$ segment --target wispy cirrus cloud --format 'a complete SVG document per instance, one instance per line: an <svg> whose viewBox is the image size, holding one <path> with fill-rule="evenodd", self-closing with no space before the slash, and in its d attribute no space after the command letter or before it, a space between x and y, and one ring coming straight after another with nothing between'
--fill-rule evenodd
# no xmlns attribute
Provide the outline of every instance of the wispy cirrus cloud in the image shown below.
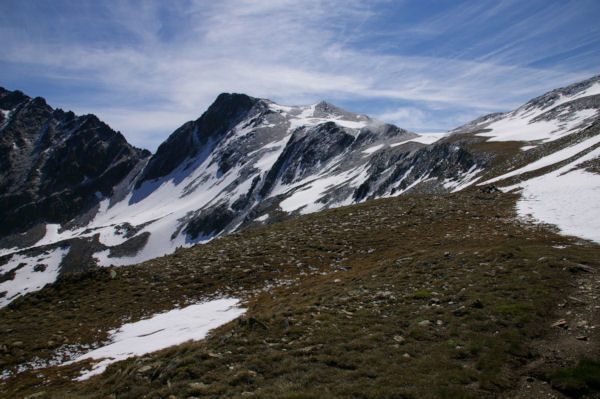
<svg viewBox="0 0 600 399"><path fill-rule="evenodd" d="M76 5L59 1L9 7L0 4L0 67L7 72L0 80L32 95L44 95L51 104L81 112L93 112L126 135L135 145L153 148L184 121L197 118L221 91L242 92L288 104L304 104L326 99L351 110L370 114L417 130L450 129L488 111L509 110L543 91L593 75L600 56L600 27L584 25L591 8L599 9L595 2L583 0L575 3L532 1L524 5L511 2L466 2L434 3L438 6L382 1L321 2L225 0L220 2L188 1L164 2L81 2Z"/></svg>

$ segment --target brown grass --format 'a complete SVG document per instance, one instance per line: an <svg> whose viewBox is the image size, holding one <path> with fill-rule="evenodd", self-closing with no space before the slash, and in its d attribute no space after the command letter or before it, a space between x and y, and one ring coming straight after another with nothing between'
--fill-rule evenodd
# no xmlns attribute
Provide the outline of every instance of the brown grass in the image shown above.
<svg viewBox="0 0 600 399"><path fill-rule="evenodd" d="M110 269L100 269L64 278L36 294L26 296L1 311L0 342L9 343L8 351L0 356L4 368L9 370L36 357L48 360L56 344L92 344L105 340L109 329L176 306L220 295L243 297L248 308L246 316L214 331L208 338L112 365L103 375L84 383L71 382L83 365L23 372L0 382L0 394L15 398L44 391L45 397L114 398L221 397L300 398L333 397L358 398L495 397L514 388L526 365L541 358L533 341L548 334L558 304L569 293L572 276L567 265L574 263L598 267L599 248L569 237L562 237L544 228L516 221L513 208L516 196L507 194L485 194L474 190L450 195L409 196L365 202L239 233L138 265L115 269L117 276L111 279ZM151 365L150 371L138 372L145 365ZM263 291L268 282L277 286ZM16 341L23 343L16 348L9 345Z"/></svg>

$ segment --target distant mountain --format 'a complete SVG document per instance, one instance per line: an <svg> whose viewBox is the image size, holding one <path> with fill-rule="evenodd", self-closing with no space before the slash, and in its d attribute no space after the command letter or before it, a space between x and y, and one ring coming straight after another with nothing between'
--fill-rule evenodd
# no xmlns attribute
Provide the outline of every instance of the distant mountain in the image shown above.
<svg viewBox="0 0 600 399"><path fill-rule="evenodd" d="M597 146L600 141L598 114L599 76L536 98L513 112L489 115L433 139L322 102L308 106L284 106L242 94L221 94L202 116L181 126L152 155L129 146L123 138L93 116L78 116L49 108L41 98L32 100L19 92L2 91L1 149L11 155L3 157L1 194L4 218L0 273L13 276L0 283L0 295L5 291L3 303L42 284L18 280L44 262L48 283L61 274L101 265L137 263L173 252L178 247L191 245L249 227L280 221L295 216L373 199L411 193L441 193L457 191L476 184L523 187L530 177L550 176L566 164L584 171L598 168Z"/></svg>
<svg viewBox="0 0 600 399"><path fill-rule="evenodd" d="M519 190L521 197L516 206L521 216L528 217L558 226L563 234L573 235L600 242L600 75L589 79L563 88L557 89L535 98L512 112L489 115L452 131L449 140L458 137L462 140L470 137L479 142L476 149L495 155L495 160L476 178L479 185L493 184L504 187L503 190Z"/></svg>
<svg viewBox="0 0 600 399"><path fill-rule="evenodd" d="M0 88L0 220L0 236L29 229L39 222L55 223L63 225L97 206L101 198L113 196L113 187L137 167L139 169L150 153L130 146L120 133L116 132L93 115L77 116L73 113L53 109L40 97L32 99L18 91L10 91Z"/></svg>

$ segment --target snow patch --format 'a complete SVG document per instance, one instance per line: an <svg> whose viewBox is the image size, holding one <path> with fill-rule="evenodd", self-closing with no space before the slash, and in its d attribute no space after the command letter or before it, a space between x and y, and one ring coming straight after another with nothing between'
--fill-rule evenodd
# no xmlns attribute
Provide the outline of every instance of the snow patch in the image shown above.
<svg viewBox="0 0 600 399"><path fill-rule="evenodd" d="M366 149L361 152L364 154L369 155L375 152L384 147L384 144L379 144Z"/></svg>
<svg viewBox="0 0 600 399"><path fill-rule="evenodd" d="M525 145L520 148L521 151L528 151L530 149L538 147L535 145Z"/></svg>
<svg viewBox="0 0 600 399"><path fill-rule="evenodd" d="M303 183L307 186L300 189L284 200L280 202L279 207L286 212L292 212L299 209L301 214L306 214L316 212L324 208L326 205L317 201L330 189L347 181L360 172L354 171L348 171L336 175L328 176L320 176L313 180Z"/></svg>
<svg viewBox="0 0 600 399"><path fill-rule="evenodd" d="M60 241L75 237L77 233L73 231L66 231L62 233L58 232L60 228L60 224L45 224L46 232L44 237L31 246L23 248L18 247L6 248L0 249L0 256L3 256L25 251L29 249L59 242Z"/></svg>
<svg viewBox="0 0 600 399"><path fill-rule="evenodd" d="M350 121L339 118L337 119L332 119L324 120L324 122L332 121L341 126L344 127L352 129L358 129L356 130L366 127L369 123L365 121Z"/></svg>
<svg viewBox="0 0 600 399"><path fill-rule="evenodd" d="M407 141L411 141L420 143L428 145L436 142L440 140L445 137L446 137L447 133L419 133L419 137L413 138ZM399 145L403 143L404 142L399 143L395 145Z"/></svg>
<svg viewBox="0 0 600 399"><path fill-rule="evenodd" d="M490 141L538 141L549 142L560 138L570 133L573 129L578 128L582 129L591 123L591 118L597 115L597 110L591 109L586 109L575 112L568 120L553 119L548 121L543 120L532 123L531 120L543 112L540 111L533 114L524 115L520 115L516 112L487 126L492 131L477 134L483 137L490 137Z"/></svg>
<svg viewBox="0 0 600 399"><path fill-rule="evenodd" d="M111 344L98 348L62 365L72 364L86 359L99 360L90 370L84 372L76 379L81 381L102 373L112 363L132 357L139 356L192 340L202 340L209 331L231 321L245 313L245 309L237 307L240 300L233 298L224 298L173 310L163 313L157 314L148 319L122 325L119 329L110 331Z"/></svg>
<svg viewBox="0 0 600 399"><path fill-rule="evenodd" d="M295 107L289 106L285 106L270 102L269 105L269 109L273 110L272 111L284 114L291 112L294 108Z"/></svg>
<svg viewBox="0 0 600 399"><path fill-rule="evenodd" d="M58 248L53 250L47 251L41 255L30 257L20 254L13 255L9 262L0 268L2 274L9 272L20 265L25 264L15 272L15 277L0 283L0 292L7 292L4 296L0 298L0 308L6 306L15 299L23 295L40 290L47 284L55 282L58 276L61 262L63 258L68 252L68 248Z"/></svg>
<svg viewBox="0 0 600 399"><path fill-rule="evenodd" d="M399 142L393 143L390 144L390 147L393 148L397 146L399 146L408 142L413 141L410 139L406 140L404 140Z"/></svg>
<svg viewBox="0 0 600 399"><path fill-rule="evenodd" d="M10 121L10 116L11 110L8 110L0 109L0 112L3 114L4 118L4 122L0 126L0 130L7 126ZM18 148L15 143L14 145L13 143L14 148Z"/></svg>
<svg viewBox="0 0 600 399"><path fill-rule="evenodd" d="M269 214L267 213L268 214L261 215L261 216L254 219L256 221L262 222L267 220L269 218Z"/></svg>
<svg viewBox="0 0 600 399"><path fill-rule="evenodd" d="M46 224L45 227L46 232L43 238L34 244L34 246L41 246L46 245L57 242L58 240L63 239L60 233L59 235L59 230L61 226L60 224Z"/></svg>
<svg viewBox="0 0 600 399"><path fill-rule="evenodd" d="M282 153L291 137L291 135L287 135L284 139L269 144L263 147L263 149L271 150L265 153L261 158L254 163L254 167L258 169L262 172L268 172L272 167Z"/></svg>
<svg viewBox="0 0 600 399"><path fill-rule="evenodd" d="M362 121L349 121L340 116L331 115L327 117L315 117L314 115L317 104L314 104L306 107L299 107L300 113L296 115L289 115L290 119L290 126L289 130L292 131L297 128L302 126L309 127L313 127L323 123L333 122L340 126L352 129L360 129L367 126L369 122L368 118Z"/></svg>
<svg viewBox="0 0 600 399"><path fill-rule="evenodd" d="M600 147L583 156L577 160L553 172L519 183L516 187L522 187L522 197L517 204L517 210L520 216L533 218L547 223L556 225L563 234L577 236L600 243L600 175L580 169L573 169L583 162L600 157Z"/></svg>
<svg viewBox="0 0 600 399"><path fill-rule="evenodd" d="M479 178L474 177L484 169L478 169L477 165L473 165L469 170L460 174L457 179L447 179L443 182L443 186L447 189L451 189L451 192L457 192L467 187L476 182Z"/></svg>
<svg viewBox="0 0 600 399"><path fill-rule="evenodd" d="M583 151L599 143L600 143L600 134L572 146L562 149L529 164L523 167L481 183L478 185L484 185L492 183L528 172L537 170L563 161L574 156Z"/></svg>

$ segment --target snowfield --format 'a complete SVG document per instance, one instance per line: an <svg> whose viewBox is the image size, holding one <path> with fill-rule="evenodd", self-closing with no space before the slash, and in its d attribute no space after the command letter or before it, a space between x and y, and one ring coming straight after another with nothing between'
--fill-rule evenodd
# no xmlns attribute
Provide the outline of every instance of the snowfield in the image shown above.
<svg viewBox="0 0 600 399"><path fill-rule="evenodd" d="M600 157L600 147L557 170L539 177L522 182L515 186L504 188L508 190L522 188L522 198L518 201L517 210L520 216L533 218L540 221L556 225L564 235L573 235L600 243L600 175L575 168L585 161Z"/></svg>
<svg viewBox="0 0 600 399"><path fill-rule="evenodd" d="M18 254L13 255L8 263L0 267L0 275L15 269L15 277L0 283L0 292L6 292L4 296L0 298L0 308L4 307L17 298L28 293L37 291L43 288L46 284L50 284L56 281L59 273L59 266L63 258L67 253L69 249L58 248L58 249L47 251L41 255L34 257L28 257Z"/></svg>
<svg viewBox="0 0 600 399"><path fill-rule="evenodd" d="M524 173L537 170L564 161L597 144L600 143L600 135L598 135L571 146L555 152L549 155L531 163L523 167L486 181L478 185L485 185L500 181L513 176L517 176Z"/></svg>
<svg viewBox="0 0 600 399"><path fill-rule="evenodd" d="M223 298L168 311L137 322L124 324L118 329L110 332L111 343L89 352L73 360L62 364L66 365L89 359L98 360L90 370L82 372L81 376L76 379L80 381L102 373L112 363L132 357L139 356L192 340L201 340L207 335L209 331L229 322L245 313L245 309L237 307L239 300L232 298Z"/></svg>
<svg viewBox="0 0 600 399"><path fill-rule="evenodd" d="M490 141L532 141L549 142L590 126L599 113L598 109L585 109L570 113L568 109L551 120L533 120L537 117L552 109L571 101L594 95L600 94L600 83L596 83L586 89L570 96L561 95L549 105L543 108L537 107L531 108L525 105L484 127L492 130L488 132L478 133L479 136L490 137ZM525 149L532 148L528 145Z"/></svg>
<svg viewBox="0 0 600 399"><path fill-rule="evenodd" d="M589 151L600 144L600 135L596 135L564 148L534 161L524 166L478 184L480 186L500 182L508 178L539 170L569 160L568 164L554 171L501 189L505 191L516 189L522 190L522 196L517 205L518 214L525 218L532 218L541 222L557 225L563 234L578 236L600 243L600 175L587 171L579 165L583 163L600 157L600 147ZM548 93L533 100L512 112L484 119L479 124L469 127L474 130L486 129L490 131L478 132L478 136L489 137L489 141L518 141L525 142L520 151L527 151L543 143L551 142L566 136L576 134L591 126L598 119L600 112L594 105L594 101L585 103L585 97L600 95L600 82L596 76L594 83L586 88L567 95L572 87Z"/></svg>

